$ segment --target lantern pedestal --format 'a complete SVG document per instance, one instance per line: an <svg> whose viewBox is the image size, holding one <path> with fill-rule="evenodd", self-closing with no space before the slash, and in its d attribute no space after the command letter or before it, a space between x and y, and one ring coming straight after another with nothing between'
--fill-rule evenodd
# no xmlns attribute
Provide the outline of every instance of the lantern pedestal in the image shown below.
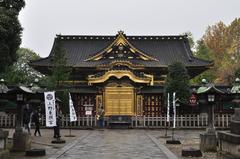
<svg viewBox="0 0 240 159"><path fill-rule="evenodd" d="M28 150L31 148L31 144L30 135L29 136L28 132L24 131L22 127L18 126L17 126L13 135L13 146L12 151L16 151L21 152Z"/></svg>
<svg viewBox="0 0 240 159"><path fill-rule="evenodd" d="M209 106L208 119L208 126L205 133L201 134L200 135L200 150L204 152L213 152L217 151L217 139L216 132L214 126L214 109L213 105L211 105Z"/></svg>
<svg viewBox="0 0 240 159"><path fill-rule="evenodd" d="M3 159L8 159L9 157L9 152L6 148L7 139L8 135L8 131L3 131L1 128L0 130L0 158Z"/></svg>
<svg viewBox="0 0 240 159"><path fill-rule="evenodd" d="M204 152L215 152L217 149L217 140L216 133L214 132L207 132L203 134L200 134L200 150Z"/></svg>

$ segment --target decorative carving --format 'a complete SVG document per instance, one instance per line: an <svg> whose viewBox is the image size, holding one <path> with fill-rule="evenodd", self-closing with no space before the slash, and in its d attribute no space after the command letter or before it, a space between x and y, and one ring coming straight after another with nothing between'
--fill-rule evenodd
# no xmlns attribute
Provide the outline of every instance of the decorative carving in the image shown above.
<svg viewBox="0 0 240 159"><path fill-rule="evenodd" d="M108 69L108 70L113 68L115 66L126 66L131 69L135 70L140 69L144 69L144 65L140 64L133 64L132 62L124 60L113 60L115 61L110 62L112 63L102 64L98 66L100 69Z"/></svg>
<svg viewBox="0 0 240 159"><path fill-rule="evenodd" d="M96 61L101 59L104 58L105 53L106 54L112 53L113 49L117 47L117 49L121 52L123 51L124 47L128 48L130 52L136 55L138 55L139 58L146 61L150 60L159 61L155 58L150 56L134 47L125 37L123 33L124 32L119 32L116 39L110 45L100 52L89 58L84 61ZM112 57L114 57L113 55Z"/></svg>
<svg viewBox="0 0 240 159"><path fill-rule="evenodd" d="M106 73L99 77L94 77L94 75L89 75L88 80L88 82L90 85L94 83L102 83L109 79L109 78L113 76L119 79L120 79L125 76L128 77L129 77L129 79L137 83L144 83L148 84L153 85L154 79L153 80L153 75L143 74L144 77L142 78L137 76L130 71L128 70L109 70L111 71L107 71Z"/></svg>

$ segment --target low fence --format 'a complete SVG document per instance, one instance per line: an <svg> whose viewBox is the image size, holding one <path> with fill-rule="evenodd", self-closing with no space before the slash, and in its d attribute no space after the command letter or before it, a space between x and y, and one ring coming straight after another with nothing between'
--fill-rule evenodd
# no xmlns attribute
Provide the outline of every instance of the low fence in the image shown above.
<svg viewBox="0 0 240 159"><path fill-rule="evenodd" d="M174 118L170 117L170 122L167 122L167 120L166 116L155 117L139 116L133 116L131 121L131 125L129 125L133 128L159 128L172 127L173 123L173 119ZM190 114L188 115L182 115L176 116L176 128L206 128L208 124L208 116L206 115L202 115ZM61 121L61 127L64 128L68 128L70 127L75 128L96 127L97 125L97 121L96 116L82 117L78 117L76 122L70 122L69 120L69 116L67 115L63 115ZM214 118L215 127L218 128L228 128L230 124L231 119L231 115L229 114L215 114L215 120ZM16 125L16 115L12 114L8 114L6 115L1 115L0 118L0 127L11 128L15 127ZM45 116L41 116L41 124L44 128L45 124ZM108 125L108 119L106 116L105 121L105 125Z"/></svg>
<svg viewBox="0 0 240 159"><path fill-rule="evenodd" d="M144 127L151 128L159 128L172 127L173 123L173 119L171 116L169 122L167 122L167 120L166 116L158 117L144 117L146 116L141 117L137 116L132 118L132 127L141 127L146 128ZM208 124L208 116L206 115L202 115L190 114L188 115L182 115L176 116L176 128L206 128ZM215 115L214 124L216 128L227 128L230 126L231 116L230 114L217 114Z"/></svg>

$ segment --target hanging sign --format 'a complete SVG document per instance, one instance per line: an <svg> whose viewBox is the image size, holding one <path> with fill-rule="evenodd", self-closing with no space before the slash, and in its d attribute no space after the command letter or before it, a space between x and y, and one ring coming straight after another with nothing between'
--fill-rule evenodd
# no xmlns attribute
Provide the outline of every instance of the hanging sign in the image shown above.
<svg viewBox="0 0 240 159"><path fill-rule="evenodd" d="M77 118L75 110L72 99L71 100L71 95L69 92L69 106L70 118L70 122L77 121Z"/></svg>
<svg viewBox="0 0 240 159"><path fill-rule="evenodd" d="M197 99L196 95L192 94L189 99L189 101L190 105L194 106L197 105Z"/></svg>
<svg viewBox="0 0 240 159"><path fill-rule="evenodd" d="M48 127L52 127L56 126L56 115L55 100L55 92L44 92L45 106L46 123L47 128Z"/></svg>

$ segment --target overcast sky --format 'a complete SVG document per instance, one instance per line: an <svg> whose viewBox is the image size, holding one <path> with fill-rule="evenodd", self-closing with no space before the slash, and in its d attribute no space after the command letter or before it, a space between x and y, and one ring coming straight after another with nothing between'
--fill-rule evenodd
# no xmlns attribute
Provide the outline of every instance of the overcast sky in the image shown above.
<svg viewBox="0 0 240 159"><path fill-rule="evenodd" d="M26 47L32 49L42 57L48 56L53 43L54 38L56 34L87 35L115 35L117 31L122 30L128 35L176 35L189 31L193 33L194 40L201 38L205 31L207 26L215 24L221 20L226 24L228 24L236 18L240 16L240 0L26 0L26 7L20 12L20 19L21 23L24 28L23 34L22 47Z"/></svg>

